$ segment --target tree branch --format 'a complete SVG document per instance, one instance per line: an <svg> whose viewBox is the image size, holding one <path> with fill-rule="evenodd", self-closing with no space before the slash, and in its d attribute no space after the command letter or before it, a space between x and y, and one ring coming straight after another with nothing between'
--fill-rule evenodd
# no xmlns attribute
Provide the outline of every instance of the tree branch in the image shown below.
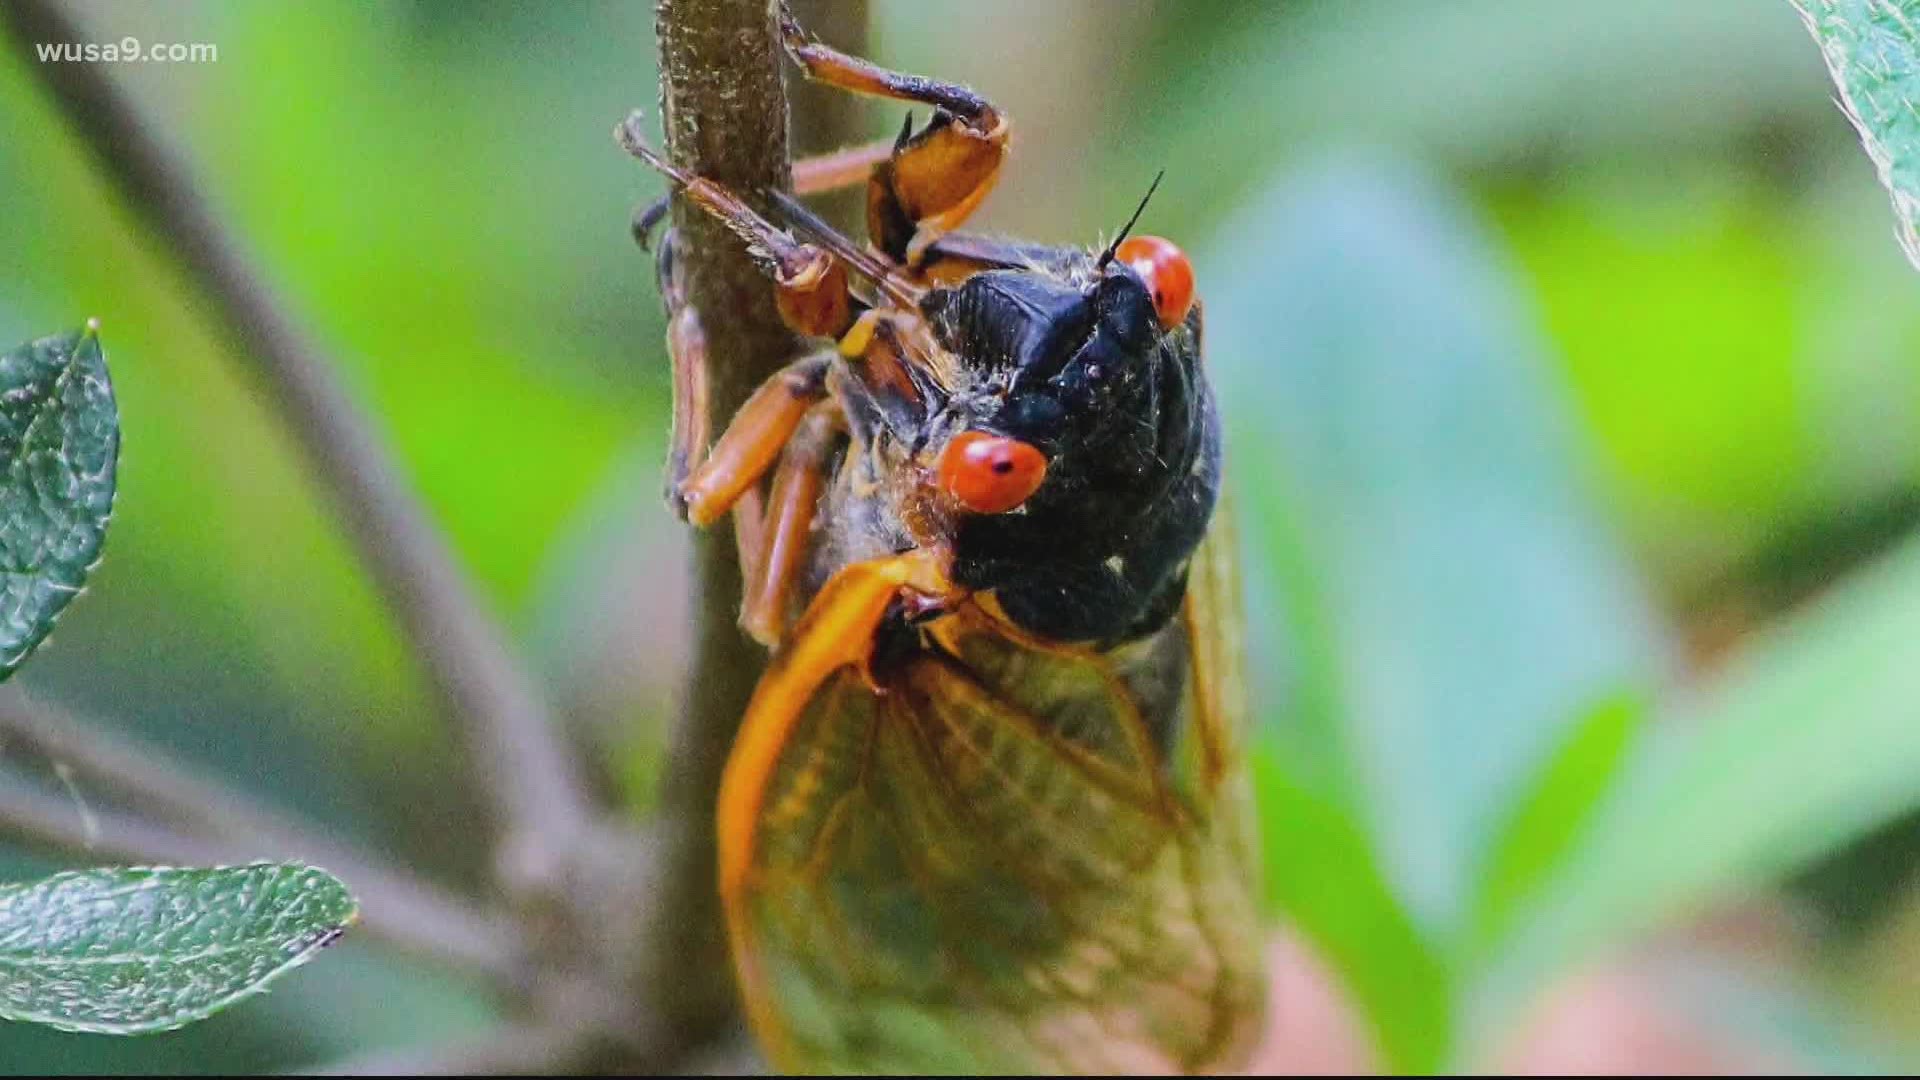
<svg viewBox="0 0 1920 1080"><path fill-rule="evenodd" d="M714 798L739 718L767 657L736 625L742 581L729 525L696 534L693 545L696 650L682 689L678 719L668 756L661 826L662 876L640 988L674 987L660 1002L671 1029L684 1034L690 1047L723 1032L735 1008L731 970L715 896ZM767 0L658 0L655 16L666 154L679 166L731 188L765 211L764 191L791 188L787 98L782 76L783 54ZM678 197L673 208L677 260L692 305L705 314L711 418L717 430L759 384L793 356L801 344L779 318L769 283L736 236ZM835 41L858 49L866 22L865 0L843 0L838 4L803 3L801 15L822 17L812 25L839 35ZM806 136L822 149L850 141L853 109L845 105L829 110Z"/></svg>
<svg viewBox="0 0 1920 1080"><path fill-rule="evenodd" d="M735 623L743 587L730 526L713 528L694 536L695 653L681 692L679 716L669 751L663 800L664 881L651 928L656 971L641 972L642 983L675 988L662 1002L675 1026L702 1042L728 1021L734 1006L730 967L715 898L714 796L732 737L766 655ZM780 71L781 53L767 0L659 0L656 11L662 116L667 154L678 166L717 181L766 209L762 191L790 188L786 98ZM678 197L673 208L677 265L685 275L689 299L705 316L712 420L723 425L757 385L794 354L799 344L779 318L768 283L735 236Z"/></svg>
<svg viewBox="0 0 1920 1080"><path fill-rule="evenodd" d="M48 703L28 697L17 685L0 687L0 748L9 753L20 749L52 762L68 765L199 834L237 839L270 838L281 847L331 850L336 846L238 791L196 774L156 749L119 734L97 721L83 721Z"/></svg>
<svg viewBox="0 0 1920 1080"><path fill-rule="evenodd" d="M83 810L74 800L9 782L0 782L0 839L52 854L79 854L145 865L207 866L244 864L262 859L296 859L318 865L346 881L361 903L361 924L372 936L401 949L505 982L517 976L513 931L455 900L352 859L319 855L304 848L265 850L251 844L198 837L118 813Z"/></svg>
<svg viewBox="0 0 1920 1080"><path fill-rule="evenodd" d="M459 722L479 791L495 805L502 842L500 866L507 885L543 886L558 874L553 864L591 818L586 790L529 675L510 652L504 635L472 592L377 431L355 405L306 330L296 322L198 191L186 163L96 63L32 63L28 64L142 225L179 261L218 325L269 393L329 493L362 560L386 597L451 716ZM45 0L8 0L0 13L21 43L89 40L56 5Z"/></svg>
<svg viewBox="0 0 1920 1080"><path fill-rule="evenodd" d="M87 812L73 800L32 789L15 782L0 782L0 838L34 850L55 854L84 853L146 865L199 866L233 863L234 859L217 843L184 835L164 826L118 815Z"/></svg>
<svg viewBox="0 0 1920 1080"><path fill-rule="evenodd" d="M294 859L323 867L347 882L361 901L364 926L389 943L503 980L517 978L514 930L421 879L323 837L316 827L299 823L232 789L196 775L156 750L109 733L102 724L82 722L57 709L26 697L17 687L0 688L0 747L28 752L56 764L69 766L186 827L184 833L113 814L97 836L110 853L144 860L245 862L260 859ZM86 852L93 848L85 820L70 801L27 799L12 806L35 817L29 822L0 821L0 835L14 829L18 838L38 836L41 845Z"/></svg>

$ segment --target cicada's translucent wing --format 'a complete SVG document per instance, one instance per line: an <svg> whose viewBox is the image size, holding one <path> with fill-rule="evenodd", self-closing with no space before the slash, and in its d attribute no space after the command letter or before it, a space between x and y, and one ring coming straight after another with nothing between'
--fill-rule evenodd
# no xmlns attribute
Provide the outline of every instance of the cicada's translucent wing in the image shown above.
<svg viewBox="0 0 1920 1080"><path fill-rule="evenodd" d="M1187 595L1182 614L1191 664L1188 712L1190 727L1183 742L1185 767L1198 773L1188 785L1212 792L1211 803L1225 857L1239 868L1247 892L1258 897L1261 861L1256 834L1252 779L1243 751L1251 732L1244 661L1246 651L1242 588L1232 510L1224 491L1212 527L1190 562Z"/></svg>
<svg viewBox="0 0 1920 1080"><path fill-rule="evenodd" d="M1152 637L1109 652L1050 649L1012 640L978 611L945 619L936 635L942 648L916 656L888 674L878 695L850 670L830 680L805 708L767 778L752 864L728 911L736 959L755 1024L779 1067L799 1071L920 1072L1149 1072L1230 1067L1244 1050L1260 1014L1263 989L1235 693L1228 685L1236 649L1214 633L1210 609L1224 589L1205 553L1195 561L1189 610Z"/></svg>

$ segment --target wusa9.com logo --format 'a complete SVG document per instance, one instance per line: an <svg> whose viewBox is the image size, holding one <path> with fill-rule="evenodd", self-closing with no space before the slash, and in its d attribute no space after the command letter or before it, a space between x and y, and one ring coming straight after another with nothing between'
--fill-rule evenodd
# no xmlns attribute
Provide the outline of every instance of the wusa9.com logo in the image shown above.
<svg viewBox="0 0 1920 1080"><path fill-rule="evenodd" d="M34 45L38 60L44 63L71 62L113 63L118 62L157 63L209 63L218 61L217 45L210 43L144 43L133 37L127 37L115 42L95 43L42 43Z"/></svg>

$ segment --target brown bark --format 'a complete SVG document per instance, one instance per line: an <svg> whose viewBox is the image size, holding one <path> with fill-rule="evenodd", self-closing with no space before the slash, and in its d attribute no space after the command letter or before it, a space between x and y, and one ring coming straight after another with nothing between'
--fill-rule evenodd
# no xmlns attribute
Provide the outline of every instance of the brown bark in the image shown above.
<svg viewBox="0 0 1920 1080"><path fill-rule="evenodd" d="M691 567L695 594L694 654L683 689L667 765L662 831L665 874L650 930L659 969L643 974L673 1023L693 1043L727 1023L734 1011L734 993L715 891L714 799L733 734L766 654L736 626L742 587L730 526L722 525L695 535ZM661 112L667 155L679 166L722 183L767 211L763 191L790 188L789 114L782 55L768 0L660 0L655 11L661 76ZM802 348L777 315L769 283L734 235L679 199L673 210L677 262L685 274L689 301L702 313L708 346L712 423L718 431L757 385ZM805 126L810 150L842 144L858 107L806 86L803 96L823 109L818 122ZM865 4L796 4L799 17L833 18L808 24L847 45L860 47Z"/></svg>

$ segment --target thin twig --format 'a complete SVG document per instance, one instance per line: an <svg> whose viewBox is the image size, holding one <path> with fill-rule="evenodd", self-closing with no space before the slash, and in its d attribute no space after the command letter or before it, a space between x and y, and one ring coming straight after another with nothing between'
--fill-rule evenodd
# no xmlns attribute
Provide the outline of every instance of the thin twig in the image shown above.
<svg viewBox="0 0 1920 1080"><path fill-rule="evenodd" d="M392 867L324 837L315 826L302 824L228 787L195 774L157 750L109 733L102 724L82 722L9 686L0 690L0 749L28 752L69 767L185 827L182 832L117 814L95 834L105 853L147 860L236 862L260 859L295 859L325 868L349 884L361 901L363 925L373 934L401 948L502 980L517 978L515 930L413 874ZM37 825L0 821L0 835L14 825L43 844L74 851L91 851L93 836L71 802L34 796L14 804L36 815Z"/></svg>
<svg viewBox="0 0 1920 1080"><path fill-rule="evenodd" d="M278 812L213 779L201 776L157 749L115 732L98 720L83 721L58 706L26 695L17 685L0 686L0 753L24 752L74 767L90 778L197 833L238 839L273 838L285 847L335 847Z"/></svg>
<svg viewBox="0 0 1920 1080"><path fill-rule="evenodd" d="M34 790L17 782L0 782L0 839L36 850L52 853L78 853L147 865L201 866L254 860L246 857L238 859L218 842L192 837L165 826L117 814L83 814L70 798Z"/></svg>
<svg viewBox="0 0 1920 1080"><path fill-rule="evenodd" d="M138 219L182 266L214 318L271 396L330 494L362 559L388 600L450 713L461 723L479 791L495 803L503 846L501 864L508 884L544 885L559 873L553 863L592 818L586 789L532 680L510 651L504 635L469 587L445 541L433 527L378 432L352 401L305 328L296 322L201 195L185 161L97 63L28 63ZM56 4L42 0L9 0L0 10L22 47L31 43L89 40Z"/></svg>
<svg viewBox="0 0 1920 1080"><path fill-rule="evenodd" d="M71 799L0 781L0 839L53 854L77 854L144 865L204 866L244 864L266 858L300 858L342 877L361 902L361 924L368 933L396 947L504 981L515 976L511 931L450 901L417 891L390 892L387 880L356 874L359 868L309 859L297 852L276 852L180 833L172 828L116 813L82 815Z"/></svg>
<svg viewBox="0 0 1920 1080"><path fill-rule="evenodd" d="M315 1069L301 1071L303 1075L348 1076L526 1075L570 1072L584 1068L600 1046L595 1034L587 1028L513 1026L491 1032L473 1041L446 1046L379 1052L335 1062Z"/></svg>

